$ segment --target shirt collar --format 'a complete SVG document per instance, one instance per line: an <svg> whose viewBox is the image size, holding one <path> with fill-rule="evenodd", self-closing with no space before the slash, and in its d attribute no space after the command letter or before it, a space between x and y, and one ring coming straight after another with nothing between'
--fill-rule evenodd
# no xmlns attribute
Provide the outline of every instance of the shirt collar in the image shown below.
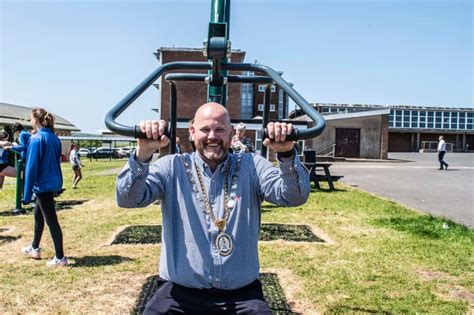
<svg viewBox="0 0 474 315"><path fill-rule="evenodd" d="M197 167L198 167L203 170L210 169L209 165L202 159L198 152L194 152L194 161ZM216 170L222 173L225 172L225 166L227 162L227 161L231 162L231 153L226 153L226 156L224 160L218 165Z"/></svg>

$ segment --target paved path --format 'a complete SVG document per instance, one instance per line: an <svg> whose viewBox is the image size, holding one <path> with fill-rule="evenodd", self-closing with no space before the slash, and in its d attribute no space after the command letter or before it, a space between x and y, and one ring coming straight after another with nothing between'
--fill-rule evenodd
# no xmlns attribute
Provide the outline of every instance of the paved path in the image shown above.
<svg viewBox="0 0 474 315"><path fill-rule="evenodd" d="M474 228L474 154L466 153L447 153L445 159L449 165L448 171L437 170L439 166L435 153L390 153L389 158L394 160L386 162L335 162L331 168L331 173L335 175L344 175L342 181L349 185L358 187L363 190L383 196L416 209L439 216L448 218L458 223Z"/></svg>

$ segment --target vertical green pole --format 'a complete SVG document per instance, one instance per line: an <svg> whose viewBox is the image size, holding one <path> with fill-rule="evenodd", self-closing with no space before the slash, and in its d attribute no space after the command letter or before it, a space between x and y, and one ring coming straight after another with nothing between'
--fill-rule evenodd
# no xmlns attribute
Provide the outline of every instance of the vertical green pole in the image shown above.
<svg viewBox="0 0 474 315"><path fill-rule="evenodd" d="M230 23L230 0L212 0L211 9L210 24L225 24L225 34L220 34L225 36L226 40L230 39L229 38ZM208 101L210 102L219 99L222 105L226 106L228 93L227 83L219 85L208 85ZM228 71L221 71L220 74L227 79ZM209 30L208 40L214 35L211 31L211 26ZM223 58L222 62L228 62L228 58ZM212 57L207 60L212 61ZM213 73L209 70L209 74Z"/></svg>
<svg viewBox="0 0 474 315"><path fill-rule="evenodd" d="M17 171L16 180L16 203L14 213L19 213L23 212L21 200L22 199L23 187L23 170L24 164L23 160L18 157L18 155L16 155L16 173Z"/></svg>

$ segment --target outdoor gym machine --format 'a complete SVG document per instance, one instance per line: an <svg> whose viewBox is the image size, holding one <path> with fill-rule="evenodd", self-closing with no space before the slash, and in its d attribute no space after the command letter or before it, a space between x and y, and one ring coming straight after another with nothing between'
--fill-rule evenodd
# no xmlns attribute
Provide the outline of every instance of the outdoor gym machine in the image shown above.
<svg viewBox="0 0 474 315"><path fill-rule="evenodd" d="M24 182L24 169L25 165L24 160L20 158L21 154L20 152L10 148L10 152L14 153L15 155L16 173L16 188L15 205L15 209L13 210L13 214L25 214L26 212L22 207L23 186Z"/></svg>
<svg viewBox="0 0 474 315"><path fill-rule="evenodd" d="M147 89L158 79L166 73L165 80L170 84L170 121L168 129L165 133L170 137L170 152L175 153L177 110L177 94L176 81L205 81L208 85L208 101L219 103L226 107L228 95L228 83L256 83L265 85L264 108L262 123L262 139L268 136L266 127L269 121L271 86L276 84L286 92L289 96L314 123L313 127L306 129L294 129L292 134L288 135L287 139L293 141L312 138L321 134L325 127L325 121L319 113L273 69L262 64L234 63L228 61L231 54L231 43L229 39L230 22L230 0L212 0L211 7L211 14L207 39L204 43L203 54L209 60L205 62L171 62L162 65L152 73L108 112L105 118L105 123L108 128L115 133L136 138L146 138L146 134L142 133L139 126L126 126L118 123L114 120L126 109ZM265 74L252 76L236 75L228 75L230 70L239 71L251 71ZM206 70L208 74L186 73L167 73L176 70ZM262 155L266 156L267 148L262 145Z"/></svg>

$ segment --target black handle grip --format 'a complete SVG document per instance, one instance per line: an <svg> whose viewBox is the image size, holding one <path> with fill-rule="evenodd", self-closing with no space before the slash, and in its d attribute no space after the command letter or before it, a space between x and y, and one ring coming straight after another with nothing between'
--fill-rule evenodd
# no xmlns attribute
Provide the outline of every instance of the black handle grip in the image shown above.
<svg viewBox="0 0 474 315"><path fill-rule="evenodd" d="M144 139L148 138L146 134L147 133L142 132L139 126L134 126L134 133L133 137L137 139L137 138ZM170 138L170 132L169 128L168 128L164 130L164 135Z"/></svg>

